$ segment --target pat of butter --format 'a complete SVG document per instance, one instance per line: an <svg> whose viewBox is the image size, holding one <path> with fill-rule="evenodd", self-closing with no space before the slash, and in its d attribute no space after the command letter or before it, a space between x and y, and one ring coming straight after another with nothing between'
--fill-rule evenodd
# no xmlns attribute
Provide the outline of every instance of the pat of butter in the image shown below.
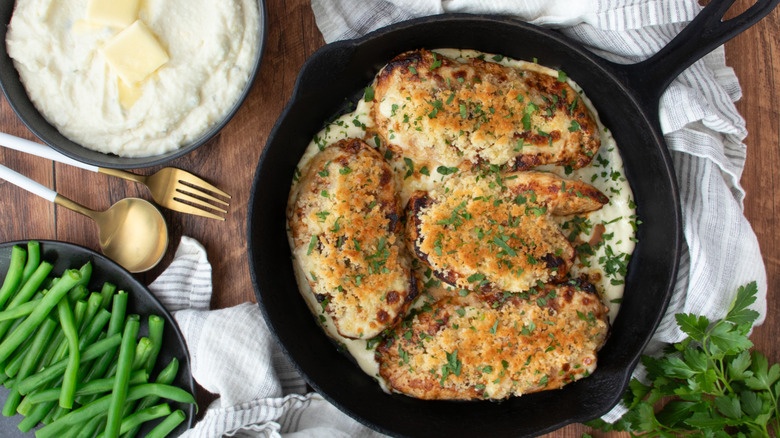
<svg viewBox="0 0 780 438"><path fill-rule="evenodd" d="M168 61L169 57L166 51L161 45L155 36L144 23L139 20L128 27L110 39L101 50L112 70L127 84L131 86L145 79Z"/></svg>
<svg viewBox="0 0 780 438"><path fill-rule="evenodd" d="M86 15L86 20L93 23L121 28L125 27L133 23L137 18L140 0L90 0L87 6Z"/></svg>
<svg viewBox="0 0 780 438"><path fill-rule="evenodd" d="M143 92L140 86L134 85L127 85L122 79L117 79L118 95L119 101L122 108L126 109L130 109L141 96L142 96Z"/></svg>

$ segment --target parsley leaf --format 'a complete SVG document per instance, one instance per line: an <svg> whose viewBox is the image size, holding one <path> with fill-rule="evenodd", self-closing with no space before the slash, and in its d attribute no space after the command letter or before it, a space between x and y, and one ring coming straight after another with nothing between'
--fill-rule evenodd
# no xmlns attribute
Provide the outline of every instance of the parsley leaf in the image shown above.
<svg viewBox="0 0 780 438"><path fill-rule="evenodd" d="M599 419L586 423L591 427L604 431L628 431L633 436L710 436L714 437L741 436L780 436L780 364L769 365L767 358L759 352L749 350L753 345L748 338L752 326L759 314L747 307L756 301L757 287L755 281L739 289L725 319L712 322L707 317L688 314L676 314L677 325L689 337L670 345L661 357L642 356L642 361L647 371L647 383L632 379L623 401L629 409L619 420L611 424Z"/></svg>

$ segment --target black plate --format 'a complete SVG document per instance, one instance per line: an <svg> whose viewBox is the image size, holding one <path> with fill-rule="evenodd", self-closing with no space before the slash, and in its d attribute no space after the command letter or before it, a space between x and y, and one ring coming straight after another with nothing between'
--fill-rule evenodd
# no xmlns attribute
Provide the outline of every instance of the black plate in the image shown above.
<svg viewBox="0 0 780 438"><path fill-rule="evenodd" d="M80 267L89 260L93 264L93 273L88 287L90 291L99 290L106 281L117 285L117 291L124 290L129 294L127 314L135 313L141 315L141 328L139 332L139 338L147 334L147 315L155 314L165 319L162 349L159 354L156 365L150 377L150 382L174 357L179 360L179 369L174 385L186 390L196 396L196 387L191 375L188 351L182 335L172 316L149 290L127 271L104 256L86 248L66 242L40 240L41 259L53 264L52 275L59 275L67 269ZM16 426L23 418L20 414L12 417L0 416L0 435L6 438L28 438L33 436L32 431L26 434L21 433ZM171 410L182 409L188 418L174 430L170 436L179 436L195 423L196 406L176 403L171 403ZM0 281L5 278L10 259L12 245L18 245L26 249L28 241L0 243ZM156 422L152 422L143 426L138 436L144 436ZM0 386L0 401L4 402L9 392L4 386Z"/></svg>
<svg viewBox="0 0 780 438"><path fill-rule="evenodd" d="M149 167L163 164L190 152L211 140L230 120L238 110L248 95L259 69L267 32L267 16L264 0L257 0L259 10L258 49L254 64L246 85L239 98L223 119L214 125L193 141L176 149L163 154L145 157L123 157L113 154L107 154L86 148L64 136L40 114L29 98L11 59L8 55L5 40L8 24L11 19L15 4L15 0L2 0L0 4L0 72L0 85L10 105L24 124L41 140L54 149L76 160L100 167L125 169Z"/></svg>

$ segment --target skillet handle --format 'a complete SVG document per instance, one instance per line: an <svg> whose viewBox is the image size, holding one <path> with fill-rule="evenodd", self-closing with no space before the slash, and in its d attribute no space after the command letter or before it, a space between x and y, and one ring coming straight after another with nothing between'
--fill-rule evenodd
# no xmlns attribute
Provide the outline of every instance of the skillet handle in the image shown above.
<svg viewBox="0 0 780 438"><path fill-rule="evenodd" d="M645 95L643 101L657 103L665 90L677 76L699 59L753 25L771 12L779 4L780 0L758 0L748 9L736 17L723 21L724 15L736 0L712 0L678 35L657 53L644 61L630 65L612 64L626 82L634 89ZM656 111L657 105L650 109Z"/></svg>

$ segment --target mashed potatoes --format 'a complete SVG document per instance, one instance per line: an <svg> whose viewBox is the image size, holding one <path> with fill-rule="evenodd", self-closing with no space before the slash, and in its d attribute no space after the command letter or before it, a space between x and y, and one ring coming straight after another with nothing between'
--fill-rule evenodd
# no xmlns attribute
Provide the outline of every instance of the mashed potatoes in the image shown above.
<svg viewBox="0 0 780 438"><path fill-rule="evenodd" d="M95 24L86 20L88 0L18 0L7 33L7 47L31 100L47 120L73 141L94 150L130 157L158 155L173 150L196 139L231 110L241 94L251 74L259 47L259 11L256 0L142 0L137 16L155 36L169 56L168 61L145 79L129 89L121 87L117 74L109 65L101 48L123 28Z"/></svg>

